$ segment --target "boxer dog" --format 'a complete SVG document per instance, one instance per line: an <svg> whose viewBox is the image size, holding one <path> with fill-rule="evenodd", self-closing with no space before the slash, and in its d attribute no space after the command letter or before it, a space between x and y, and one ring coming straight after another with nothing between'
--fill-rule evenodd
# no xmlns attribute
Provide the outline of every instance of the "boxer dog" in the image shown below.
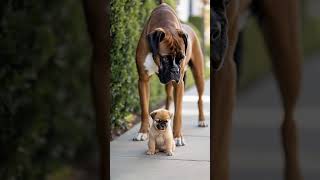
<svg viewBox="0 0 320 180"><path fill-rule="evenodd" d="M236 69L234 60L235 48L237 44L238 36L241 30L240 25L240 19L250 8L258 18L259 24L271 55L275 76L278 82L282 98L284 114L281 127L282 141L285 157L285 171L284 175L286 180L303 180L299 168L297 147L296 128L294 117L295 108L300 89L301 69L302 53L299 40L299 8L298 0L213 0L211 6L211 62L214 73L213 84L213 103L211 111L213 114L213 124L212 128L213 136L213 179L218 180L228 180L229 176L228 172L229 166L229 162L228 158L232 113L235 102L236 90Z"/></svg>
<svg viewBox="0 0 320 180"><path fill-rule="evenodd" d="M142 32L136 51L136 62L139 79L138 85L139 91L141 110L141 126L139 132L132 140L146 140L149 129L149 80L153 73L157 75L161 83L165 85L167 95L166 104L166 109L168 109L172 98L174 101L175 113L173 123L173 135L177 146L185 145L185 143L181 129L182 123L182 102L184 91L184 78L187 66L189 65L193 74L199 97L198 101L199 121L198 125L201 127L206 127L203 111L203 106L202 97L204 89L204 62L200 44L195 32L187 25L181 24L173 9L169 6L161 1L159 6L154 9Z"/></svg>

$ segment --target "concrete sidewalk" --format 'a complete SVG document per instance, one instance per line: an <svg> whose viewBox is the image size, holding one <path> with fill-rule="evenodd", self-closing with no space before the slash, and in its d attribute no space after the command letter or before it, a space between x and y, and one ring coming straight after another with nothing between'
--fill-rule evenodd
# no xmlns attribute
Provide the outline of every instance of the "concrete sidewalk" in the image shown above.
<svg viewBox="0 0 320 180"><path fill-rule="evenodd" d="M155 155L151 156L144 154L147 150L147 141L132 141L133 135L139 131L140 124L137 125L120 137L110 143L110 166L111 180L130 180L137 179L160 180L168 179L177 180L193 180L198 179L205 180L209 180L210 176L210 127L200 128L197 125L198 117L197 98L198 96L195 88L192 88L185 92L183 107L183 131L186 142L186 146L177 147L173 156L167 156L163 153L159 153ZM207 81L205 85L204 102L204 112L207 123L210 125L209 121L210 117L210 81Z"/></svg>

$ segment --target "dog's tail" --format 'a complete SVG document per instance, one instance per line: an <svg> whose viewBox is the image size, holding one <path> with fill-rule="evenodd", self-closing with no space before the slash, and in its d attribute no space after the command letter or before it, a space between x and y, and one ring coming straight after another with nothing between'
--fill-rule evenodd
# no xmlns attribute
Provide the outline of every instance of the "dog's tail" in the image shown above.
<svg viewBox="0 0 320 180"><path fill-rule="evenodd" d="M159 0L159 4L165 3L163 1L163 0Z"/></svg>

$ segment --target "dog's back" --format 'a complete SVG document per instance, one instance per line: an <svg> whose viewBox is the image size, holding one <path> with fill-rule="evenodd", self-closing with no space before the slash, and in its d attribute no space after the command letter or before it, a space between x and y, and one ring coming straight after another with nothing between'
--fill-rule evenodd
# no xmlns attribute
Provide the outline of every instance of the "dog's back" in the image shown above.
<svg viewBox="0 0 320 180"><path fill-rule="evenodd" d="M147 25L148 23L147 32L153 31L151 30L160 27L166 27L171 26L179 29L182 27L179 27L180 23L178 22L180 22L175 12L169 5L165 3L161 3L160 5L155 8L152 12L150 16ZM169 23L172 22L167 19L173 20L177 23Z"/></svg>

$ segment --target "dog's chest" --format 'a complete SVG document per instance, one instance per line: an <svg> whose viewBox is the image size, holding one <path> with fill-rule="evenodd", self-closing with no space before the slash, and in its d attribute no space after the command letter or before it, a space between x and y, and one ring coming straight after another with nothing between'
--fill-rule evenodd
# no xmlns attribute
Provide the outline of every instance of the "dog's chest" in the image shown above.
<svg viewBox="0 0 320 180"><path fill-rule="evenodd" d="M164 136L161 134L160 133L156 139L156 144L159 146L164 145L165 141Z"/></svg>
<svg viewBox="0 0 320 180"><path fill-rule="evenodd" d="M148 53L144 62L144 67L150 77L152 75L155 73L158 73L158 67L155 63L152 56L152 53Z"/></svg>

